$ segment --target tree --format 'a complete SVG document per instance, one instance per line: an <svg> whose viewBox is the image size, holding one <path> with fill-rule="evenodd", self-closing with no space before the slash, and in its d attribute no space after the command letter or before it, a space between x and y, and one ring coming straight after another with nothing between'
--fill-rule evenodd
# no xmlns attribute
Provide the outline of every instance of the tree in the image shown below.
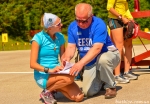
<svg viewBox="0 0 150 104"><path fill-rule="evenodd" d="M67 34L67 28L70 23L74 20L75 20L74 11L75 5L78 3L83 2L90 3L93 7L93 14L101 18L107 23L108 13L106 9L107 4L106 0L1 0L0 3L0 9L1 7L0 16L0 35L2 32L6 32L13 38L20 37L16 39L20 39L27 40L28 40L29 31L32 30L37 30L41 29L40 24L40 19L42 15L46 12L50 12L55 14L59 16L62 20L63 26L63 31L61 31L65 34ZM142 19L136 19L136 20L140 25L142 29L146 27L150 28L150 18ZM150 1L148 0L140 0L140 4L141 10L148 10L150 9L149 4L150 6ZM129 5L131 12L134 11L134 1L132 0L130 0Z"/></svg>

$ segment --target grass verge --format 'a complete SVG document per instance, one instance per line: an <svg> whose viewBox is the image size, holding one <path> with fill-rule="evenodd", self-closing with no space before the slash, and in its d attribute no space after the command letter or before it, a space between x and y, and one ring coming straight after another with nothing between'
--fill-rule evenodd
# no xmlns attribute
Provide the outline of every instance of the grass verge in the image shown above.
<svg viewBox="0 0 150 104"><path fill-rule="evenodd" d="M5 51L20 50L28 50L32 47L31 46L29 42L20 41L22 42L13 40L10 38L9 38L7 43L2 43L2 37L0 34L0 51ZM135 39L133 39L133 45L142 45L142 41L144 44L150 44L150 40L144 39L141 38L141 41L138 37ZM66 44L67 46L67 35L64 35L66 42L65 46Z"/></svg>

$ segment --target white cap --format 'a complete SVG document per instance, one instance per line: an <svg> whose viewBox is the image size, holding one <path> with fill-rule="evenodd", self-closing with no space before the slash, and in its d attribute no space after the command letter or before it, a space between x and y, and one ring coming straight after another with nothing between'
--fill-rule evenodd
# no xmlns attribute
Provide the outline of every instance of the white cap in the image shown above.
<svg viewBox="0 0 150 104"><path fill-rule="evenodd" d="M54 24L54 23L58 17L58 16L55 15L51 13L44 13L43 22L44 22L44 26L46 29Z"/></svg>

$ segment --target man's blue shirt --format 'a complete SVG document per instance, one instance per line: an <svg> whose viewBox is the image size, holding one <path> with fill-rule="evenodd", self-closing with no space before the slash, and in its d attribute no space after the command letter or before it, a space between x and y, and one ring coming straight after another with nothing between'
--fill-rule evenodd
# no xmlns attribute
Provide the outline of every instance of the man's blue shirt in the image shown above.
<svg viewBox="0 0 150 104"><path fill-rule="evenodd" d="M113 43L112 43L110 38L107 32L107 27L103 20L97 17L93 16L92 18L92 22L90 26L88 28L84 29L83 29L78 26L76 21L74 21L69 25L68 32L68 43L71 43L76 44L77 47L81 58L84 57L89 50L93 45L93 44L98 43L102 43L104 44L100 53L99 54L103 53L108 51L109 49L108 47L113 45ZM91 61L91 62L86 65L88 66L94 64L96 62L97 56L96 58Z"/></svg>

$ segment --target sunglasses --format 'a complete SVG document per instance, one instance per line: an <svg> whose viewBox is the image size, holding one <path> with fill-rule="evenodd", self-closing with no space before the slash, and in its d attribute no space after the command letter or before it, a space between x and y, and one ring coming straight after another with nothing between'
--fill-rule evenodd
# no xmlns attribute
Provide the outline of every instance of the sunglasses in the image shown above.
<svg viewBox="0 0 150 104"><path fill-rule="evenodd" d="M88 21L91 16L85 20L74 19L79 23L84 23L82 24L88 23Z"/></svg>
<svg viewBox="0 0 150 104"><path fill-rule="evenodd" d="M60 22L54 25L51 26L57 27L61 25L61 19Z"/></svg>

